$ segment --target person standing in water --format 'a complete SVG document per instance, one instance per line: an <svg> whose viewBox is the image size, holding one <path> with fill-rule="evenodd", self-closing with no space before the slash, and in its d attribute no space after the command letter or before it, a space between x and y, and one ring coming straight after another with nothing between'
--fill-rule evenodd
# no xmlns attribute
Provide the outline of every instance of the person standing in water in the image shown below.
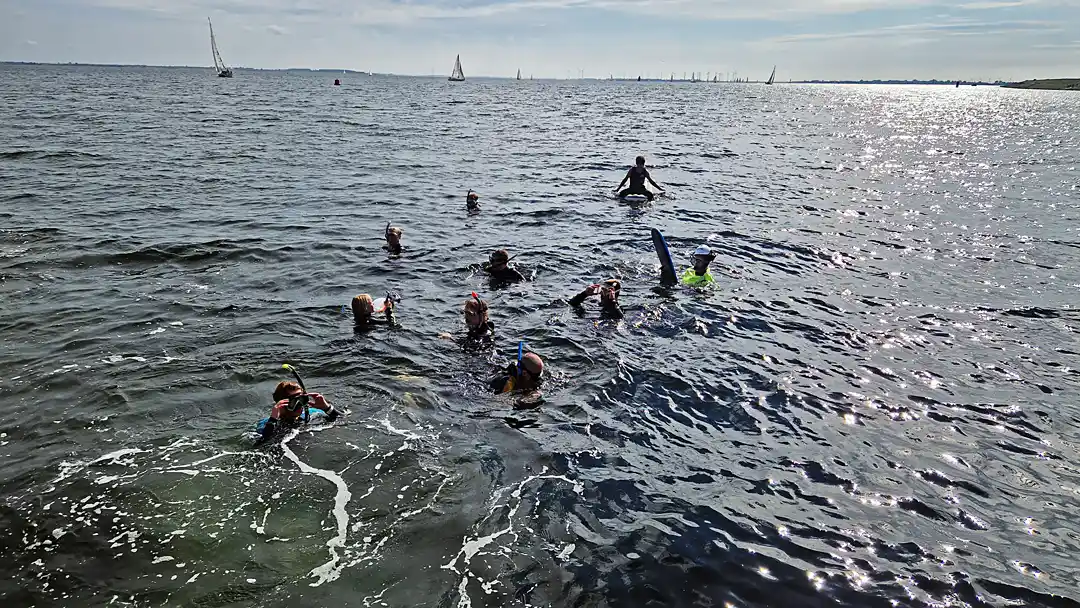
<svg viewBox="0 0 1080 608"><path fill-rule="evenodd" d="M467 329L467 341L489 341L494 337L495 327L494 323L489 320L489 305L474 292L471 298L465 302L463 310Z"/></svg>
<svg viewBox="0 0 1080 608"><path fill-rule="evenodd" d="M472 212L480 212L479 195L470 189L467 193L466 200L466 205L467 211Z"/></svg>
<svg viewBox="0 0 1080 608"><path fill-rule="evenodd" d="M569 304L573 307L581 309L586 299L596 295L600 295L601 317L620 320L625 315L618 301L618 297L621 290L621 283L616 279L608 279L602 283L589 285L581 292L569 300Z"/></svg>
<svg viewBox="0 0 1080 608"><path fill-rule="evenodd" d="M631 194L645 195L650 202L654 199L654 194L646 188L645 183L647 181L651 184L661 193L663 193L662 187L653 180L645 166L645 156L637 156L635 160L636 164L628 170L627 174L619 184L617 188L619 198L623 198ZM624 191L620 189L629 181L629 186Z"/></svg>
<svg viewBox="0 0 1080 608"><path fill-rule="evenodd" d="M504 371L489 381L489 386L495 394L500 394L518 391L534 391L538 389L543 377L544 362L537 354L529 352L524 354L519 361L508 364Z"/></svg>
<svg viewBox="0 0 1080 608"><path fill-rule="evenodd" d="M393 227L388 223L385 231L385 235L386 244L385 249L391 254L401 254L403 250L401 243L401 237L403 230L398 227Z"/></svg>
<svg viewBox="0 0 1080 608"><path fill-rule="evenodd" d="M685 270L681 278L681 283L686 286L697 287L702 287L714 283L714 279L709 269L710 264L716 256L708 245L703 244L698 247L691 256L692 267Z"/></svg>
<svg viewBox="0 0 1080 608"><path fill-rule="evenodd" d="M279 383L272 394L275 402L269 417L265 418L258 423L256 429L262 441L269 439L282 427L290 427L316 419L332 422L340 416L340 412L333 407L320 393L305 393L298 383L288 381Z"/></svg>
<svg viewBox="0 0 1080 608"><path fill-rule="evenodd" d="M491 277L493 283L513 283L524 281L525 277L517 270L508 266L510 258L508 251L504 249L500 249L491 253L490 258L490 262L483 268Z"/></svg>
<svg viewBox="0 0 1080 608"><path fill-rule="evenodd" d="M369 294L359 294L352 299L351 306L354 317L354 321L357 328L363 328L370 327L375 324L381 324L394 325L396 321L394 313L394 299L389 297L380 300L380 307L376 309L375 302ZM378 319L373 315L377 312L384 313L384 319Z"/></svg>

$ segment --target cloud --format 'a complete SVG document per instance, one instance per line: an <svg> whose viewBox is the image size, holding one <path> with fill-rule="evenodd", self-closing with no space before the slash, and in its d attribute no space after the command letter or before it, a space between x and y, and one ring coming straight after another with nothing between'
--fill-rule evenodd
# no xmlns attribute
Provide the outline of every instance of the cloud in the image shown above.
<svg viewBox="0 0 1080 608"><path fill-rule="evenodd" d="M27 40L26 39L25 44L29 46L37 46L38 42L34 40Z"/></svg>
<svg viewBox="0 0 1080 608"><path fill-rule="evenodd" d="M272 33L280 36L289 34L286 28L276 25L269 25L266 29Z"/></svg>
<svg viewBox="0 0 1080 608"><path fill-rule="evenodd" d="M956 20L949 22L936 22L905 24L858 30L849 30L832 33L813 33L774 37L760 41L764 45L786 45L818 41L828 41L873 38L918 38L925 42L947 36L986 36L1000 34L1030 33L1034 32L1047 33L1062 31L1061 24L1056 22L1031 20L980 22L965 20Z"/></svg>
<svg viewBox="0 0 1080 608"><path fill-rule="evenodd" d="M1080 0L760 0L751 3L744 0L387 0L368 0L358 3L347 0L175 0L165 3L155 0L84 0L87 4L123 9L190 14L217 14L283 16L293 20L317 22L333 19L360 25L398 25L427 20L468 19L518 15L531 12L589 10L642 15L670 19L701 19L721 21L746 20L787 21L803 19L809 16L830 16L880 11L900 11L934 7L944 9L985 10L1020 7L1030 5L1069 7L1080 6Z"/></svg>

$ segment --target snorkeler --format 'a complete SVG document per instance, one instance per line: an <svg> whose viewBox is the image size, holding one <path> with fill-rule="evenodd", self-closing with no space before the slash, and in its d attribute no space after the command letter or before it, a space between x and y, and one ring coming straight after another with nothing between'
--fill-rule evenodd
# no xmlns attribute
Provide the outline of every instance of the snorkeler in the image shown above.
<svg viewBox="0 0 1080 608"><path fill-rule="evenodd" d="M516 362L511 363L498 375L489 381L489 386L495 394L500 394L518 391L532 391L538 388L543 378L544 363L538 355L530 352L525 354Z"/></svg>
<svg viewBox="0 0 1080 608"><path fill-rule="evenodd" d="M467 300L464 305L464 315L467 328L467 339L472 341L489 340L494 336L495 324L489 320L489 304L475 293L471 294L471 299Z"/></svg>
<svg viewBox="0 0 1080 608"><path fill-rule="evenodd" d="M269 416L258 423L256 428L263 441L273 436L282 426L294 426L301 423L307 423L313 418L324 419L328 422L333 422L342 414L330 404L326 400L321 394L305 392L301 385L295 382L285 381L278 384L273 393L275 403Z"/></svg>
<svg viewBox="0 0 1080 608"><path fill-rule="evenodd" d="M490 258L490 262L484 266L484 270L488 273L495 282L506 283L525 281L525 277L517 270L508 266L510 257L506 249L500 249L491 253Z"/></svg>
<svg viewBox="0 0 1080 608"><path fill-rule="evenodd" d="M476 212L480 210L480 206L478 201L479 197L477 193L476 193L470 189L467 193L466 200L466 207L468 211L472 212Z"/></svg>
<svg viewBox="0 0 1080 608"><path fill-rule="evenodd" d="M645 167L645 160L644 156L637 156L635 160L636 165L630 168L616 189L620 198L632 194L645 195L650 202L654 199L654 194L645 187L646 180L656 188L661 194L664 190L653 180ZM629 187L624 190L619 191L626 182L629 181Z"/></svg>
<svg viewBox="0 0 1080 608"><path fill-rule="evenodd" d="M606 318L621 319L624 315L618 300L621 289L621 283L616 279L609 279L601 283L589 285L581 292L569 300L569 304L576 308L581 308L586 299L593 296L600 295L601 315Z"/></svg>
<svg viewBox="0 0 1080 608"><path fill-rule="evenodd" d="M398 227L392 227L388 222L384 235L386 242L385 249L392 254L401 254L403 250L401 243L401 237L403 230Z"/></svg>
<svg viewBox="0 0 1080 608"><path fill-rule="evenodd" d="M354 317L354 321L357 327L368 327L374 324L385 324L392 325L396 324L394 298L388 293L386 298L380 298L377 303L367 294L359 294L352 299L351 306ZM384 319L375 318L374 313L383 313Z"/></svg>
<svg viewBox="0 0 1080 608"><path fill-rule="evenodd" d="M692 267L685 270L681 278L681 284L688 286L699 287L714 283L714 279L709 270L709 266L711 262L716 256L707 245L703 245L698 246L691 256Z"/></svg>

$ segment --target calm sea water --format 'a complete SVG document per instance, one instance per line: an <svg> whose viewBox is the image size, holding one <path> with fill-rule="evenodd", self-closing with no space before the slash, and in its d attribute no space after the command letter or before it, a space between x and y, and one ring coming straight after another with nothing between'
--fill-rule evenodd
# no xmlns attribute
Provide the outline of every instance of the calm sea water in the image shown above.
<svg viewBox="0 0 1080 608"><path fill-rule="evenodd" d="M12 606L1080 606L1080 474L1079 213L1080 96L1064 93L965 88L472 81L345 76L246 72L222 81L205 70L4 66L0 68L0 519L0 595ZM285 361L350 415L332 426L302 429L269 446L253 447L247 432L267 411ZM483 389L491 365L515 354L518 339L545 358L550 372L541 409L523 410ZM662 290L649 228L664 231L680 267L701 242L717 250L715 290ZM499 336L496 353L467 353L439 333L462 334L461 305L472 290L489 299ZM355 293L400 292L399 328L356 333L342 307ZM643 208L620 205L609 193L638 153L671 195ZM578 315L565 302L586 284L612 276L622 279L626 320L601 322L594 307ZM504 246L532 281L493 290L474 266ZM405 255L391 258L380 248L387 221L404 227ZM483 213L467 216L462 198L469 187L482 193Z"/></svg>

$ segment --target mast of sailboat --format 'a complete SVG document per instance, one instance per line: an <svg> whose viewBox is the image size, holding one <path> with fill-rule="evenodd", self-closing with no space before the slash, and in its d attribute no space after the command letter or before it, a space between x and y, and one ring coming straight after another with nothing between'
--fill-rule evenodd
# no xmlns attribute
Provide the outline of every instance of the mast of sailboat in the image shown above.
<svg viewBox="0 0 1080 608"><path fill-rule="evenodd" d="M214 34L210 18L208 16L208 23L210 31L211 46L215 69L219 77L232 77L232 70L227 67L220 55L216 42L216 38Z"/></svg>
<svg viewBox="0 0 1080 608"><path fill-rule="evenodd" d="M465 79L461 65L460 59L460 55L457 55L452 75L447 80L454 81L464 81Z"/></svg>

